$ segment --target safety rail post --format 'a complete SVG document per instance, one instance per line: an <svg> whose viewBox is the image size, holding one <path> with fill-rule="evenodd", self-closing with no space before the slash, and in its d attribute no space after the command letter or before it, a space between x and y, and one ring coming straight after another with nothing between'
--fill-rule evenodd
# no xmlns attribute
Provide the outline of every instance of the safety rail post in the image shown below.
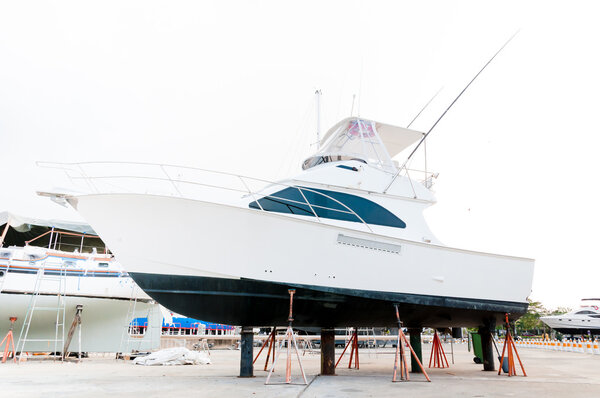
<svg viewBox="0 0 600 398"><path fill-rule="evenodd" d="M168 179L171 183L174 189L176 190L180 197L184 197L183 196L180 191L177 187L175 183L171 178L170 176L166 171L163 164L159 164L159 166Z"/></svg>
<svg viewBox="0 0 600 398"><path fill-rule="evenodd" d="M299 191L305 201L313 213L317 220L318 221L320 222L320 219L315 211L311 205L302 191L302 188L300 187L296 187Z"/></svg>
<svg viewBox="0 0 600 398"><path fill-rule="evenodd" d="M249 194L250 194L261 210L261 211L265 211L264 210L262 206L258 200L256 199L255 195L250 189L244 180L242 176L238 175L237 176L240 180L247 190Z"/></svg>

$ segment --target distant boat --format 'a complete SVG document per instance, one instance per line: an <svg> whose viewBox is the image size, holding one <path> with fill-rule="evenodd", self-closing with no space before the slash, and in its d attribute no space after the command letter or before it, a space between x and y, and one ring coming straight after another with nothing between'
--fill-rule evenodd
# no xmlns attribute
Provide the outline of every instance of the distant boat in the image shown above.
<svg viewBox="0 0 600 398"><path fill-rule="evenodd" d="M583 299L580 308L561 315L555 315L540 317L540 320L553 329L561 333L572 335L589 335L600 335L600 298L590 298L588 299Z"/></svg>
<svg viewBox="0 0 600 398"><path fill-rule="evenodd" d="M78 306L82 306L81 317L81 351L86 352L115 352L126 349L131 337L126 335L129 316L149 316L154 324L160 324L161 314L157 304L141 290L108 251L89 225L55 220L44 220L29 218L3 212L0 216L0 310L0 335L5 335L10 326L9 317L16 317L13 333L18 347L26 351L62 352L64 343ZM141 349L159 348L159 333L153 338L149 332L145 341L138 340L135 345ZM72 351L79 350L79 341L76 337L69 346ZM29 328L22 328L29 311L31 322ZM24 346L19 345L17 339L27 337Z"/></svg>
<svg viewBox="0 0 600 398"><path fill-rule="evenodd" d="M420 132L351 116L334 125L324 136L319 150L304 161L299 174L277 183L227 173L160 164L120 163L107 162L51 165L65 169L74 181L84 181L91 189L89 193L75 194L57 192L41 194L72 205L99 233L139 286L164 306L187 316L228 324L255 326L286 325L289 305L288 289L294 289L294 325L305 327L390 326L396 323L393 305L397 303L405 326L449 327L482 325L492 320L501 323L506 312L514 320L527 310L535 260L466 250L445 246L431 233L422 212L436 201L432 189L432 173L401 168L392 158L417 143L425 135Z"/></svg>

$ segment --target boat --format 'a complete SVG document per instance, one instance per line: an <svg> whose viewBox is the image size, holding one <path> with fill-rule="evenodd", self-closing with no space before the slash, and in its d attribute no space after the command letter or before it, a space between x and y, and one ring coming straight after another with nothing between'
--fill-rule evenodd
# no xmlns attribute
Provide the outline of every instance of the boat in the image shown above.
<svg viewBox="0 0 600 398"><path fill-rule="evenodd" d="M160 324L162 317L158 304L140 289L108 250L89 225L82 223L24 217L8 212L0 212L0 333L3 337L12 326L17 350L29 352L63 352L64 345L68 340L68 332L78 313L82 325L70 345L72 351L91 352L118 352L133 349L146 349L158 348L160 343ZM131 338L128 332L129 321L138 316L150 317L152 328L156 324L157 334L149 333L141 338ZM17 318L12 325L10 318Z"/></svg>
<svg viewBox="0 0 600 398"><path fill-rule="evenodd" d="M423 212L436 201L432 188L434 173L413 171L392 159L411 150L425 135L421 132L357 117L348 117L337 123L322 137L318 151L302 162L302 171L290 178L276 182L191 167L144 163L87 162L74 164L40 163L43 167L60 168L76 183L78 192L38 192L59 203L71 205L105 240L139 286L162 305L185 316L219 323L250 326L287 325L289 298L288 290L294 289L294 325L300 327L394 326L397 321L393 305L397 304L403 325L436 327L477 326L502 321L506 312L514 320L527 310L535 263L532 259L472 251L443 245L428 228Z"/></svg>
<svg viewBox="0 0 600 398"><path fill-rule="evenodd" d="M551 328L563 334L576 335L600 335L600 298L589 298L582 299L582 303L579 309L574 310L564 314L540 317L541 321Z"/></svg>

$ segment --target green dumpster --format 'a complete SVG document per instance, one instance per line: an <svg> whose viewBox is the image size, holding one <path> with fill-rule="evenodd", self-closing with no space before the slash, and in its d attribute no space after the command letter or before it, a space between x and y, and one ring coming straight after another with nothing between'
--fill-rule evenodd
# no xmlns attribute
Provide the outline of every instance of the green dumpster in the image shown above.
<svg viewBox="0 0 600 398"><path fill-rule="evenodd" d="M481 334L470 332L473 349L473 353L474 351L475 357L474 356L473 360L475 363L479 364L483 363L482 345L481 340Z"/></svg>

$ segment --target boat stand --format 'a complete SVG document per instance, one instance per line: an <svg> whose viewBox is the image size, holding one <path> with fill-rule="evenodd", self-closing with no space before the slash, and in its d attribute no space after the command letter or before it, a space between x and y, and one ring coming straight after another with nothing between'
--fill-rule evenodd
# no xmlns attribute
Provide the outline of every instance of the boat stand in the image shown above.
<svg viewBox="0 0 600 398"><path fill-rule="evenodd" d="M81 351L81 314L83 309L83 305L76 305L76 312L71 326L68 332L66 341L64 347L62 351L62 360L66 360L70 354L69 348L71 341L77 327L79 332L78 337L79 344L78 353L78 361L81 361L82 352Z"/></svg>
<svg viewBox="0 0 600 398"><path fill-rule="evenodd" d="M431 381L424 368L402 330L402 323L399 316L398 304L394 304L398 326L398 336L395 355L394 369L392 382L396 382L398 370L400 371L400 381L404 380L409 381L410 379L407 362L406 355L404 351L404 344L408 347L414 359L418 364L421 370L428 382L432 382Z"/></svg>
<svg viewBox="0 0 600 398"><path fill-rule="evenodd" d="M358 337L357 328L353 328L352 336L348 342L338 360L335 365L335 369L336 368L344 355L349 346L351 347L350 354L348 369L351 369L352 365L353 357L355 357L355 369L359 370L359 365L358 342Z"/></svg>
<svg viewBox="0 0 600 398"><path fill-rule="evenodd" d="M430 355L429 368L432 368L432 361L433 359L433 368L444 368L449 367L449 365L443 349L441 341L437 332L435 329L433 339L432 350Z"/></svg>
<svg viewBox="0 0 600 398"><path fill-rule="evenodd" d="M288 319L289 323L284 338L279 347L279 351L275 357L268 375L265 384L274 384L269 382L279 356L283 350L283 345L285 342L287 349L287 355L285 384L291 384L291 365L292 361L291 350L292 346L293 346L299 365L303 380L305 385L308 385L307 381L298 350L297 342L293 330L292 325L293 319L292 314L293 296L296 290L290 289L288 291L290 295L290 300L289 315Z"/></svg>
<svg viewBox="0 0 600 398"><path fill-rule="evenodd" d="M276 337L276 327L273 327L271 332L268 337L263 343L260 349L253 362L253 366L265 347L268 346L267 356L264 367L264 371L267 371L268 366L271 355L271 352L273 352L273 359L275 355Z"/></svg>
<svg viewBox="0 0 600 398"><path fill-rule="evenodd" d="M3 354L2 363L6 362L10 353L12 353L12 356L15 363L17 363L16 354L15 350L14 343L13 331L14 323L17 319L17 317L10 317L9 319L11 323L10 329L0 344L0 347L6 342ZM9 351L9 347L11 347L13 351Z"/></svg>
<svg viewBox="0 0 600 398"><path fill-rule="evenodd" d="M508 314L505 314L505 320L506 336L505 341L503 347L502 355L500 359L500 367L498 371L498 375L500 375L503 369L503 363L505 359L504 355L507 350L508 372L508 376L516 376L516 368L514 360L514 355L516 355L520 365L524 377L528 377L521 361L513 338L511 333L510 322L509 324Z"/></svg>

